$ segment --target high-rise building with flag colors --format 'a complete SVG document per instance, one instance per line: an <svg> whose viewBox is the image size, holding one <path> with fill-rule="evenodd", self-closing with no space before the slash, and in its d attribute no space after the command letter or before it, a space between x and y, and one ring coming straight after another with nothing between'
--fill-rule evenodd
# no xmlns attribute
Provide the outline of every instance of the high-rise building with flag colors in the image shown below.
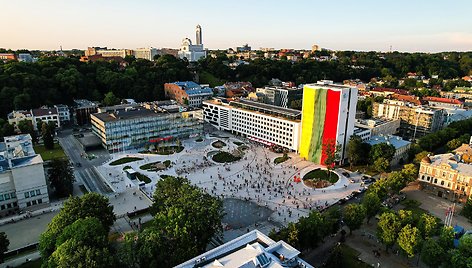
<svg viewBox="0 0 472 268"><path fill-rule="evenodd" d="M337 147L337 155L340 162L344 162L347 157L346 152L346 148L350 138L354 130L355 117L357 101L357 89L346 86L333 84L332 81L323 80L316 83L304 85L302 108L302 112L301 137L299 151L301 157L313 162L324 165L328 155Z"/></svg>

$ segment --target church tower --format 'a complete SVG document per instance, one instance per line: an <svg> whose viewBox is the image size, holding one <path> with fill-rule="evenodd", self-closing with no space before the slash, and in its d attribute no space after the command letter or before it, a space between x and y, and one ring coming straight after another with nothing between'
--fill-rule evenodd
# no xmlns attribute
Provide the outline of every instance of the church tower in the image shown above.
<svg viewBox="0 0 472 268"><path fill-rule="evenodd" d="M196 45L202 45L202 32L201 27L202 26L198 25L196 27Z"/></svg>

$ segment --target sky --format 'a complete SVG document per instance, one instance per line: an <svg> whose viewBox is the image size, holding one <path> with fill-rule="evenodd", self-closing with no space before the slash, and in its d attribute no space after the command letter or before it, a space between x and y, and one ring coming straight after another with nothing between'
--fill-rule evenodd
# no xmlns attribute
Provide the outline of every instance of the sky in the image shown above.
<svg viewBox="0 0 472 268"><path fill-rule="evenodd" d="M63 49L85 49L89 46L105 46L111 48L124 48L157 47L178 48L183 38L188 37L195 43L195 25L201 24L205 48L224 49L249 44L254 50L262 47L308 49L314 44L333 50L387 51L391 50L413 52L472 51L472 0L331 0L327 1L309 0L231 0L74 0L0 0L2 11L0 18L1 33L0 38L0 48L22 49L58 49L62 45Z"/></svg>

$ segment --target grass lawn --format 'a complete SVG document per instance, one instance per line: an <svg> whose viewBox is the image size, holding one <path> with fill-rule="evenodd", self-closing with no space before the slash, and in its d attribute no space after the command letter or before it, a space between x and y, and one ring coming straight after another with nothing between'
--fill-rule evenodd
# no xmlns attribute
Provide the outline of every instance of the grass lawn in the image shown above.
<svg viewBox="0 0 472 268"><path fill-rule="evenodd" d="M313 170L304 175L303 180L309 180L307 179L316 180L323 180L327 181L331 183L334 183L338 181L338 176L336 173L332 172L329 173L331 173L329 176L328 170L318 169L314 169L316 170Z"/></svg>
<svg viewBox="0 0 472 268"><path fill-rule="evenodd" d="M51 159L65 158L66 156L62 148L59 143L54 143L54 147L52 150L48 150L43 146L45 145L35 145L34 147L34 151L38 154L40 154L44 161L53 160Z"/></svg>
<svg viewBox="0 0 472 268"><path fill-rule="evenodd" d="M151 179L147 176L143 174L139 173L136 173L136 178L137 176L138 180L145 182L147 185L147 183L151 183Z"/></svg>
<svg viewBox="0 0 472 268"><path fill-rule="evenodd" d="M290 157L286 155L285 155L278 157L274 159L274 163L277 164L283 163L284 162L290 159Z"/></svg>
<svg viewBox="0 0 472 268"><path fill-rule="evenodd" d="M128 163L136 161L143 160L143 158L137 157L124 157L110 163L111 166L119 165Z"/></svg>
<svg viewBox="0 0 472 268"><path fill-rule="evenodd" d="M327 261L329 262L323 267L334 267L355 268L364 268L371 267L371 266L364 262L358 260L358 256L361 254L358 251L344 244L341 244L338 249L339 251L339 255L335 256L330 256L330 259L336 259L332 262ZM338 266L339 263L342 266Z"/></svg>
<svg viewBox="0 0 472 268"><path fill-rule="evenodd" d="M227 152L221 151L217 153L211 158L216 162L221 163L225 163L232 162L242 159Z"/></svg>

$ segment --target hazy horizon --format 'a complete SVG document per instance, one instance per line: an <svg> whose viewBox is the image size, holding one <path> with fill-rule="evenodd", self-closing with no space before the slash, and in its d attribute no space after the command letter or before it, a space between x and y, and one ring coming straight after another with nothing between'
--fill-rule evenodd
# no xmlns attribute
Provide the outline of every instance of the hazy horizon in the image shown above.
<svg viewBox="0 0 472 268"><path fill-rule="evenodd" d="M469 12L472 8L472 1L458 0L448 5L438 0L425 2L400 0L390 3L382 3L372 0L365 0L354 3L348 0L342 0L329 2L313 1L292 1L289 6L286 1L254 1L242 0L236 3L211 0L203 0L197 3L189 0L182 0L177 2L141 0L142 1L108 0L96 1L86 0L70 1L48 0L42 1L22 0L4 2L2 6L7 12L0 17L0 24L9 26L4 29L5 40L0 41L0 47L8 49L58 50L62 44L63 50L78 49L83 50L90 46L105 46L111 48L127 48L131 49L143 47L170 48L179 48L183 38L188 37L195 43L195 26L200 23L203 34L203 43L207 49L225 49L243 45L247 43L255 50L261 47L303 49L310 49L313 44L334 50L377 51L392 51L415 52L472 51L472 32Z"/></svg>

